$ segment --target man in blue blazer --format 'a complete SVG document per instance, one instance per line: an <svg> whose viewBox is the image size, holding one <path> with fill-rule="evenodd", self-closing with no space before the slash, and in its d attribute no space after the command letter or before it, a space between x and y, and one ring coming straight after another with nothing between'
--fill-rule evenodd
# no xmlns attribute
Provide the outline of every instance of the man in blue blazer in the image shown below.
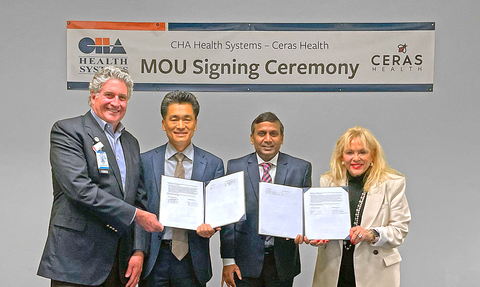
<svg viewBox="0 0 480 287"><path fill-rule="evenodd" d="M168 143L145 153L141 155L143 175L143 180L148 199L148 210L159 216L160 201L161 175L175 176L177 165L181 164L184 171L184 178L206 182L224 175L223 161L212 154L193 145L191 141L197 126L197 118L199 111L199 105L194 95L184 91L175 91L167 94L161 103L162 127L168 137ZM144 269L144 279L140 281L140 286L156 287L163 286L185 287L196 286L205 286L212 276L211 263L209 248L209 238L216 232L209 224L203 224L194 231L165 227L164 232L151 232L149 250ZM179 255L174 252L175 244L174 235L176 231L186 232L187 238L184 243L189 246L183 255ZM181 154L183 161L176 159L177 154Z"/></svg>
<svg viewBox="0 0 480 287"><path fill-rule="evenodd" d="M133 286L137 284L142 269L144 244L142 230L134 227L133 220L149 231L164 229L154 215L140 209L146 209L146 195L138 192L140 161L139 146L137 140L126 130L120 121L124 117L133 87L133 82L127 72L115 67L106 67L96 73L90 84L90 94L89 103L91 110L82 116L56 122L51 131L51 141L50 158L52 170L53 192L54 197L47 240L38 271L38 275L51 279L51 286Z"/></svg>
<svg viewBox="0 0 480 287"><path fill-rule="evenodd" d="M276 184L298 187L311 187L311 163L279 152L280 148L283 143L284 126L274 113L267 112L261 114L252 122L250 140L256 152L237 159L229 160L227 167L227 174L244 171L245 177L246 207L246 220L221 228L221 254L224 264L222 279L229 286L274 286L282 287L292 286L294 277L300 273L300 261L298 245L294 241L283 238L258 235L258 193L260 181L272 182ZM302 241L300 234L296 239Z"/></svg>

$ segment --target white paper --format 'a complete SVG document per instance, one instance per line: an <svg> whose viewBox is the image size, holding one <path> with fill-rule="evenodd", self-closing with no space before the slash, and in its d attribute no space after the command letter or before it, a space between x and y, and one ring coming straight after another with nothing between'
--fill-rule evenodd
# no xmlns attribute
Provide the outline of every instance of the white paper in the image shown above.
<svg viewBox="0 0 480 287"><path fill-rule="evenodd" d="M245 215L245 199L244 176L244 172L242 171L222 177L210 181L206 188L205 207L205 223L210 224L212 228L214 228L237 222Z"/></svg>
<svg viewBox="0 0 480 287"><path fill-rule="evenodd" d="M159 221L165 226L194 230L204 222L204 184L203 182L165 176L162 176L161 183Z"/></svg>
<svg viewBox="0 0 480 287"><path fill-rule="evenodd" d="M210 181L205 189L203 182L166 176L162 176L160 196L160 208L159 221L165 226L194 230L203 223L210 224L212 228L215 228L240 221L245 214L245 203L244 172L242 171L225 176Z"/></svg>
<svg viewBox="0 0 480 287"><path fill-rule="evenodd" d="M305 221L305 235L310 239L345 239L349 235L349 231L351 227L350 213L348 192L341 187L325 187L323 188L310 188L304 195Z"/></svg>
<svg viewBox="0 0 480 287"><path fill-rule="evenodd" d="M259 184L259 234L288 238L294 238L299 234L303 234L303 192L301 188L298 188L261 182Z"/></svg>

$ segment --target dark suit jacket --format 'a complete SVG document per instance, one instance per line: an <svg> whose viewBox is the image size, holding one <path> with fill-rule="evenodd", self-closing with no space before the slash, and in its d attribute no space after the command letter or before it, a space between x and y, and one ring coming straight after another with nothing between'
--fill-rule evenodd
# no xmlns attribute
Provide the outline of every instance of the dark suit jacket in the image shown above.
<svg viewBox="0 0 480 287"><path fill-rule="evenodd" d="M142 167L142 181L146 190L148 199L148 211L154 213L159 217L159 210L161 177L164 173L165 154L166 144L147 152L141 155ZM188 230L189 251L192 259L194 272L198 280L201 284L205 284L212 276L211 262L209 248L209 239L201 237L194 231ZM194 155L192 176L192 180L202 181L206 183L213 179L220 177L224 175L224 170L223 161L219 158L208 152L194 146ZM164 232L156 233L156 232L151 233L149 249L144 268L144 277L147 277L151 272L155 264L160 247L161 239Z"/></svg>
<svg viewBox="0 0 480 287"><path fill-rule="evenodd" d="M146 197L137 191L140 167L140 157L138 141L129 133L125 131L120 135L126 163L126 187L123 191L120 173L113 151L105 134L89 111L83 116L59 121L53 125L51 132L51 141L50 158L52 170L53 192L54 199L52 208L47 240L37 274L54 280L87 285L98 285L104 282L110 272L118 246L121 278L125 273L132 252L134 227L131 223L135 213L135 206L146 207ZM94 137L98 137L104 145L103 149L107 154L110 169L108 174L99 174L97 165L96 154L93 149ZM136 246L135 249L143 250L145 246Z"/></svg>
<svg viewBox="0 0 480 287"><path fill-rule="evenodd" d="M258 193L260 178L258 164L256 154L252 153L241 158L230 160L227 166L227 174L229 174L243 170L245 175L246 210L246 221L243 221L223 227L221 231L221 258L234 258L237 265L240 269L242 277L251 277L255 278L260 276L263 264L265 248L263 239L258 233ZM274 183L290 186L299 187L311 187L311 163L288 155L283 153L279 153L275 178ZM276 267L279 278L283 280L292 278L300 273L300 260L298 246L293 240L286 240L282 238L275 237L274 242Z"/></svg>

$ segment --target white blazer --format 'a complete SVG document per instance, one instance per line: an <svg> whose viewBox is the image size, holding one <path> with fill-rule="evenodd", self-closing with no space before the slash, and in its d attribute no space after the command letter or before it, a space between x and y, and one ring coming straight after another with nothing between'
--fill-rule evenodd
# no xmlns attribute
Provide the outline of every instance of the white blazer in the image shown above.
<svg viewBox="0 0 480 287"><path fill-rule="evenodd" d="M380 232L381 236L379 241L372 246L365 241L356 245L354 253L354 269L357 287L372 287L377 286L382 287L387 286L391 287L400 286L400 271L399 264L402 259L398 251L397 247L402 244L408 232L408 227L411 217L405 193L405 177L391 174L390 179L375 187L371 188L367 195L361 225L365 229L375 228ZM319 246L312 287L336 287L337 285L343 249L343 240L332 240L325 246ZM335 186L328 178L321 177L320 182L321 187Z"/></svg>

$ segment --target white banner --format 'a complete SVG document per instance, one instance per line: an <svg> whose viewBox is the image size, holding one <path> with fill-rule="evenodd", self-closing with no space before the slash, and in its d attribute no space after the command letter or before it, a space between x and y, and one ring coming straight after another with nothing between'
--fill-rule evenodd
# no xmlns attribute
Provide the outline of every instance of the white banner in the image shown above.
<svg viewBox="0 0 480 287"><path fill-rule="evenodd" d="M135 83L135 90L162 90L185 89L191 91L410 91L433 91L435 27L433 23L317 24L255 24L233 23L206 24L186 23L149 23L81 22L69 21L67 25L67 89L87 89L94 72L107 64L127 68Z"/></svg>

